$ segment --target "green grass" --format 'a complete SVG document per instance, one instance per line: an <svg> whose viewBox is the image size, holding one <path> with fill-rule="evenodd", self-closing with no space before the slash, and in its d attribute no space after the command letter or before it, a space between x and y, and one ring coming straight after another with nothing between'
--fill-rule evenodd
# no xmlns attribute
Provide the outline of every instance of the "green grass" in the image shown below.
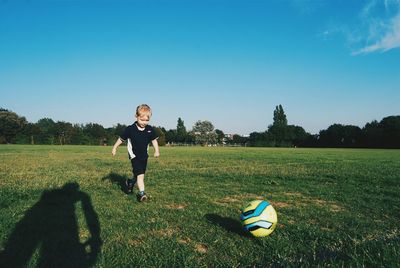
<svg viewBox="0 0 400 268"><path fill-rule="evenodd" d="M400 150L311 149L235 148L208 148L192 147L170 148L162 147L160 159L150 158L145 181L147 192L152 196L149 203L138 203L132 195L126 195L121 189L122 182L132 174L125 149L121 147L116 157L111 157L111 147L69 146L28 146L0 145L0 240L0 264L36 266L51 263L63 266L127 267L131 266L158 267L197 267L340 266L399 267L400 249ZM239 220L240 208L252 199L266 199L276 208L279 223L276 230L267 238L253 238L244 233Z"/></svg>

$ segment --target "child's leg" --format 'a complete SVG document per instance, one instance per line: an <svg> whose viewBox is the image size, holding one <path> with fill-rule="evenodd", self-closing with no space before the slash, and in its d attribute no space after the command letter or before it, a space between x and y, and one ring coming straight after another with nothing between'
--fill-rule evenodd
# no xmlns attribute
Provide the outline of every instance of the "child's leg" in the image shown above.
<svg viewBox="0 0 400 268"><path fill-rule="evenodd" d="M132 160L134 176L136 176L138 189L139 189L138 198L138 199L140 202L145 201L147 200L147 196L144 191L145 190L144 181L144 177L146 169L147 163L147 159L143 160L135 159Z"/></svg>
<svg viewBox="0 0 400 268"><path fill-rule="evenodd" d="M145 187L144 184L144 174L141 174L137 176L137 185L140 192L144 192Z"/></svg>

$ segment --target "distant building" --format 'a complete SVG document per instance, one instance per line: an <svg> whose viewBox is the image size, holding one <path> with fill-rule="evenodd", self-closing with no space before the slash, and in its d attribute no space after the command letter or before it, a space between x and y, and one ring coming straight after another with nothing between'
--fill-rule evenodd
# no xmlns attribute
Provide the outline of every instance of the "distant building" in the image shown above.
<svg viewBox="0 0 400 268"><path fill-rule="evenodd" d="M233 138L235 134L225 134L225 139L229 140L233 140Z"/></svg>

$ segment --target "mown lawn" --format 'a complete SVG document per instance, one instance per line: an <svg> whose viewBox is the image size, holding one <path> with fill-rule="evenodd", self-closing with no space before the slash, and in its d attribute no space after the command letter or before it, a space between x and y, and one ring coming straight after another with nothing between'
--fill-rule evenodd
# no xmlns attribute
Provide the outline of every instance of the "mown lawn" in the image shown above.
<svg viewBox="0 0 400 268"><path fill-rule="evenodd" d="M133 195L126 195L122 190L123 181L132 175L125 148L120 148L116 157L111 157L111 147L2 145L0 152L0 267L49 265L83 267L91 266L100 267L198 267L339 266L400 267L400 150L234 148L162 147L160 159L150 158L146 178L146 191L152 196L148 203L138 203ZM274 233L265 238L253 238L243 232L239 219L240 208L252 199L267 199L278 212L278 226Z"/></svg>

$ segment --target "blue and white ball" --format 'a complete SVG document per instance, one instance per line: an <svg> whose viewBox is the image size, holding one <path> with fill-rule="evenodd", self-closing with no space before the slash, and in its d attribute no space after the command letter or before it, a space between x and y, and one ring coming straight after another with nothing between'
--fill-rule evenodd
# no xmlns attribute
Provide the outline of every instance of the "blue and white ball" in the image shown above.
<svg viewBox="0 0 400 268"><path fill-rule="evenodd" d="M251 234L256 237L264 237L269 235L275 230L277 223L277 214L275 210L272 205L268 202L263 200L254 200L249 203L242 209L241 213L240 218L245 230Z"/></svg>

